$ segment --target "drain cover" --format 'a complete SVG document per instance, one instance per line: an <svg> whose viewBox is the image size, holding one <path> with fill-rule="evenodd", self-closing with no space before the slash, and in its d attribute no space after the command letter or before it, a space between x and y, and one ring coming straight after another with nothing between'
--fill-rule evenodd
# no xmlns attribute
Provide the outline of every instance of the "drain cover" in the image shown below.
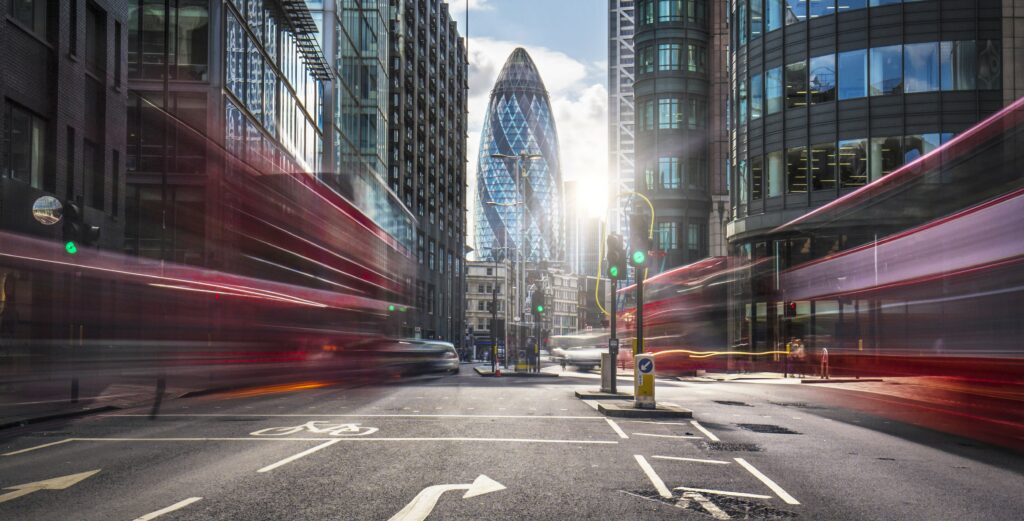
<svg viewBox="0 0 1024 521"><path fill-rule="evenodd" d="M770 424L755 424L739 423L738 426L744 429L759 433L782 434L800 434L799 432L793 431L784 427Z"/></svg>
<svg viewBox="0 0 1024 521"><path fill-rule="evenodd" d="M733 519L763 520L768 521L794 519L798 517L796 513L776 508L769 505L754 502L742 499L725 496L714 496L712 500L719 508L727 513Z"/></svg>

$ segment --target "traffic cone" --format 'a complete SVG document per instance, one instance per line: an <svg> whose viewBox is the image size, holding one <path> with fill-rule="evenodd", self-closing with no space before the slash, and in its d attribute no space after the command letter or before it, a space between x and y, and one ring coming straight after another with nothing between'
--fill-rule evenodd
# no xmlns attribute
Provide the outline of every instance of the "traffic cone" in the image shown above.
<svg viewBox="0 0 1024 521"><path fill-rule="evenodd" d="M499 367L498 369L496 369L494 374L496 377L500 377L501 375L501 371Z"/></svg>

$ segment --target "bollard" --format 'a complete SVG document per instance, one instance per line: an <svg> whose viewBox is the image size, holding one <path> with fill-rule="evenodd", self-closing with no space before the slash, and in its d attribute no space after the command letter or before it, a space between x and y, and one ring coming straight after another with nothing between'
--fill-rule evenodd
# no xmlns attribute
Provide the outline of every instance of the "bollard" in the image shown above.
<svg viewBox="0 0 1024 521"><path fill-rule="evenodd" d="M634 380L634 408L645 409L656 409L655 394L655 365L654 356L650 354L640 354L635 357Z"/></svg>
<svg viewBox="0 0 1024 521"><path fill-rule="evenodd" d="M612 359L610 353L603 353L601 355L601 385L600 392L605 393L612 393L612 381L616 375L616 364Z"/></svg>

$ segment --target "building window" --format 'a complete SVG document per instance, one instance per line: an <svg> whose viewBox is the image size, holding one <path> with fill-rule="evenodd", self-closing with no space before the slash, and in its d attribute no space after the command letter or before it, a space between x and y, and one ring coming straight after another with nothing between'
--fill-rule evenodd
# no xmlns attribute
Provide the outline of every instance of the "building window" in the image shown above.
<svg viewBox="0 0 1024 521"><path fill-rule="evenodd" d="M762 36L764 25L763 12L764 10L762 0L752 0L750 6L750 38L752 41Z"/></svg>
<svg viewBox="0 0 1024 521"><path fill-rule="evenodd" d="M29 184L33 187L42 189L44 182L45 147L46 141L45 137L46 121L8 101L6 118L8 170L8 176Z"/></svg>
<svg viewBox="0 0 1024 521"><path fill-rule="evenodd" d="M75 198L75 187L74 183L75 171L75 129L69 125L66 130L66 177L65 198Z"/></svg>
<svg viewBox="0 0 1024 521"><path fill-rule="evenodd" d="M775 151L767 154L767 176L766 183L768 191L768 197L775 197L783 194L784 176L783 151Z"/></svg>
<svg viewBox="0 0 1024 521"><path fill-rule="evenodd" d="M761 74L756 74L751 76L750 81L750 116L751 120L762 118L763 112L763 78Z"/></svg>
<svg viewBox="0 0 1024 521"><path fill-rule="evenodd" d="M787 149L786 157L786 165L787 193L799 193L806 192L808 183L807 176L808 169L806 147L795 147Z"/></svg>
<svg viewBox="0 0 1024 521"><path fill-rule="evenodd" d="M78 1L72 1L69 5L68 31L69 35L68 39L69 43L69 54L73 56L77 56L78 23Z"/></svg>
<svg viewBox="0 0 1024 521"><path fill-rule="evenodd" d="M870 177L872 181L876 180L888 174L902 166L903 162L902 137L896 136L894 137L880 137L871 139L870 160Z"/></svg>
<svg viewBox="0 0 1024 521"><path fill-rule="evenodd" d="M689 187L702 189L706 187L706 156L703 149L699 149L695 151L691 151L687 160L687 165L685 171L686 182Z"/></svg>
<svg viewBox="0 0 1024 521"><path fill-rule="evenodd" d="M869 83L871 96L903 93L902 65L902 45L893 45L870 49L870 75Z"/></svg>
<svg viewBox="0 0 1024 521"><path fill-rule="evenodd" d="M837 12L845 12L850 10L866 8L867 6L867 0L837 0Z"/></svg>
<svg viewBox="0 0 1024 521"><path fill-rule="evenodd" d="M207 79L208 59L209 23L208 0L178 0L174 27L176 44L175 67L177 79L202 81Z"/></svg>
<svg viewBox="0 0 1024 521"><path fill-rule="evenodd" d="M737 26L738 32L738 44L741 46L745 45L747 41L747 5L746 0L737 0L737 14L738 22ZM756 1L758 0L751 0Z"/></svg>
<svg viewBox="0 0 1024 521"><path fill-rule="evenodd" d="M9 4L9 15L38 36L46 39L47 7L49 0L11 0Z"/></svg>
<svg viewBox="0 0 1024 521"><path fill-rule="evenodd" d="M128 68L129 76L153 79L163 78L166 68L172 78L194 81L208 80L209 0L177 0L167 5L163 2L154 2L150 0L135 0L130 10L128 26L129 38ZM241 36L241 28L234 16L229 14L227 22L228 59L230 64L231 52L237 49L244 53L245 43L237 41ZM169 47L165 48L164 26L167 15L171 17L170 24ZM228 78L232 73L229 66Z"/></svg>
<svg viewBox="0 0 1024 521"><path fill-rule="evenodd" d="M911 44L904 45L904 71L905 93L939 91L940 85L939 42Z"/></svg>
<svg viewBox="0 0 1024 521"><path fill-rule="evenodd" d="M760 201L763 197L763 180L764 160L762 156L757 156L750 159L751 180L750 195L752 201Z"/></svg>
<svg viewBox="0 0 1024 521"><path fill-rule="evenodd" d="M659 176L662 189L678 189L681 183L681 179L679 158L675 157L663 157L659 159Z"/></svg>
<svg viewBox="0 0 1024 521"><path fill-rule="evenodd" d="M917 135L909 135L904 137L903 142L903 163L907 164L929 153L940 146L941 142L941 134L937 133Z"/></svg>
<svg viewBox="0 0 1024 521"><path fill-rule="evenodd" d="M976 86L977 69L976 62L976 43L972 41L947 41L940 44L941 63L940 84L942 90L974 90Z"/></svg>
<svg viewBox="0 0 1024 521"><path fill-rule="evenodd" d="M656 234L659 250L666 251L678 249L678 226L676 222L669 221L657 222Z"/></svg>
<svg viewBox="0 0 1024 521"><path fill-rule="evenodd" d="M655 2L658 0L639 0L637 3L638 14L637 19L641 25L652 24L654 21L654 17Z"/></svg>
<svg viewBox="0 0 1024 521"><path fill-rule="evenodd" d="M645 189L649 192L656 189L655 183L655 179L654 170L651 166L647 166L644 170L644 175Z"/></svg>
<svg viewBox="0 0 1024 521"><path fill-rule="evenodd" d="M105 182L103 164L103 148L88 140L85 140L83 144L83 151L84 185L87 204L92 207L100 210L104 209Z"/></svg>
<svg viewBox="0 0 1024 521"><path fill-rule="evenodd" d="M836 0L808 0L809 18L814 18L834 14L836 13Z"/></svg>
<svg viewBox="0 0 1024 521"><path fill-rule="evenodd" d="M835 169L836 163L835 159L836 147L834 142L812 145L810 152L812 179L812 190L826 190L835 189L836 185L836 173Z"/></svg>
<svg viewBox="0 0 1024 521"><path fill-rule="evenodd" d="M687 43L688 65L688 71L696 73L706 73L707 50L704 46L692 43Z"/></svg>
<svg viewBox="0 0 1024 521"><path fill-rule="evenodd" d="M642 48L641 48L638 54L638 72L641 74L645 74L654 72L655 67L654 46L647 46Z"/></svg>
<svg viewBox="0 0 1024 521"><path fill-rule="evenodd" d="M781 28L783 24L783 15L782 4L783 0L765 0L765 32L770 32Z"/></svg>
<svg viewBox="0 0 1024 521"><path fill-rule="evenodd" d="M95 75L102 78L106 69L106 17L104 12L91 3L87 3L86 12L86 26L85 59L87 68Z"/></svg>
<svg viewBox="0 0 1024 521"><path fill-rule="evenodd" d="M114 26L114 67L113 82L115 87L120 87L121 83L122 67L121 65L123 48L122 41L122 26L120 22L115 21Z"/></svg>
<svg viewBox="0 0 1024 521"><path fill-rule="evenodd" d="M656 116L655 111L655 101L651 100L644 102L643 110L640 114L641 118L641 128L644 130L653 130L655 127Z"/></svg>
<svg viewBox="0 0 1024 521"><path fill-rule="evenodd" d="M659 118L658 129L679 129L682 119L681 105L678 98L663 98L658 100L659 110Z"/></svg>
<svg viewBox="0 0 1024 521"><path fill-rule="evenodd" d="M119 209L120 185L121 181L120 153L116 150L112 150L112 188L111 209L111 213L114 217L118 217Z"/></svg>
<svg viewBox="0 0 1024 521"><path fill-rule="evenodd" d="M695 129L705 128L707 124L706 105L706 100L702 98L689 97L688 100L689 108L687 116L688 118L688 128Z"/></svg>
<svg viewBox="0 0 1024 521"><path fill-rule="evenodd" d="M782 70L780 66L767 71L766 76L766 102L767 114L774 114L782 111L783 95Z"/></svg>
<svg viewBox="0 0 1024 521"><path fill-rule="evenodd" d="M867 51L863 49L839 53L838 58L839 80L839 100L859 98L867 96L868 73L867 62Z"/></svg>
<svg viewBox="0 0 1024 521"><path fill-rule="evenodd" d="M836 97L836 92L835 55L830 54L828 55L815 57L810 59L809 78L809 88L810 104L835 101Z"/></svg>
<svg viewBox="0 0 1024 521"><path fill-rule="evenodd" d="M786 108L793 108L806 106L807 102L807 62L802 60L785 66L786 96Z"/></svg>
<svg viewBox="0 0 1024 521"><path fill-rule="evenodd" d="M841 188L859 187L867 184L868 179L867 170L867 145L865 139L855 139L853 140L843 140L838 143L838 154L837 163Z"/></svg>
<svg viewBox="0 0 1024 521"><path fill-rule="evenodd" d="M676 43L658 44L658 71L672 71L681 69L682 53L682 46Z"/></svg>
<svg viewBox="0 0 1024 521"><path fill-rule="evenodd" d="M689 0L687 3L687 20L689 24L702 25L706 24L707 18L707 0Z"/></svg>
<svg viewBox="0 0 1024 521"><path fill-rule="evenodd" d="M807 16L807 0L786 0L786 25L789 25L801 22L805 20Z"/></svg>
<svg viewBox="0 0 1024 521"><path fill-rule="evenodd" d="M745 125L747 121L748 100L747 95L747 84L746 79L741 77L738 81L738 109L737 111L739 119L739 125Z"/></svg>
<svg viewBox="0 0 1024 521"><path fill-rule="evenodd" d="M227 16L227 54L226 83L229 90L240 100L245 100L246 35L240 22L232 15Z"/></svg>
<svg viewBox="0 0 1024 521"><path fill-rule="evenodd" d="M738 195L737 199L741 204L745 204L749 202L749 174L747 160L741 160L738 162L737 173L738 178L736 184L738 188Z"/></svg>
<svg viewBox="0 0 1024 521"><path fill-rule="evenodd" d="M659 0L658 15L659 22L663 22L680 21L682 18L682 0Z"/></svg>
<svg viewBox="0 0 1024 521"><path fill-rule="evenodd" d="M696 260L701 257L701 249L703 223L699 221L697 222L691 222L687 224L687 258L691 261Z"/></svg>

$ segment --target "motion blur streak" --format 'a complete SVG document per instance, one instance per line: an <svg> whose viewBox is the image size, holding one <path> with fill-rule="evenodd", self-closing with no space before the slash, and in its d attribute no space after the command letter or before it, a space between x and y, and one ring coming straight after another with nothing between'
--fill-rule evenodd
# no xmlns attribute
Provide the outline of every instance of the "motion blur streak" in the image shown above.
<svg viewBox="0 0 1024 521"><path fill-rule="evenodd" d="M316 381L294 383L274 385L230 391L222 394L223 397L228 398L251 397L315 389L327 387L334 384L332 382Z"/></svg>

